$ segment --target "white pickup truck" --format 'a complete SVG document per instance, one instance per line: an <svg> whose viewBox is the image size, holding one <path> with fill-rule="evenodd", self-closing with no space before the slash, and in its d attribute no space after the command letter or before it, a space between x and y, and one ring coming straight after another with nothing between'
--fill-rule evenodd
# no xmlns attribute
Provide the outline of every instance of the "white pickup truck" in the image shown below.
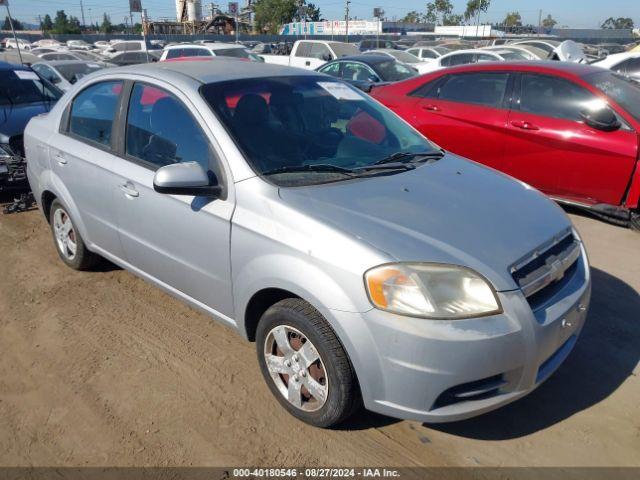
<svg viewBox="0 0 640 480"><path fill-rule="evenodd" d="M361 53L355 44L333 41L311 40L299 40L294 43L292 50L289 56L279 55L261 55L264 59L266 63L270 63L290 66L313 70L327 62L342 57L352 55L357 55Z"/></svg>

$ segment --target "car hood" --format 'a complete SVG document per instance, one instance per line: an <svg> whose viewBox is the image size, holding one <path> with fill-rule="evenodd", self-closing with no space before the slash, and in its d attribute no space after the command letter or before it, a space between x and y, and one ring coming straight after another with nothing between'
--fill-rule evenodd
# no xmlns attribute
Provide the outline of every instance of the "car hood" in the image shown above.
<svg viewBox="0 0 640 480"><path fill-rule="evenodd" d="M10 105L4 105L0 106L0 143L8 143L9 139L16 135L21 135L30 119L35 116L49 111L55 103L39 102L37 103Z"/></svg>
<svg viewBox="0 0 640 480"><path fill-rule="evenodd" d="M394 261L434 262L464 265L477 271L489 279L497 290L512 290L518 288L509 272L510 266L556 235L570 228L571 224L567 216L558 206L531 187L493 170L448 153L443 159L407 172L306 187L280 188L280 198L290 206L383 252Z"/></svg>

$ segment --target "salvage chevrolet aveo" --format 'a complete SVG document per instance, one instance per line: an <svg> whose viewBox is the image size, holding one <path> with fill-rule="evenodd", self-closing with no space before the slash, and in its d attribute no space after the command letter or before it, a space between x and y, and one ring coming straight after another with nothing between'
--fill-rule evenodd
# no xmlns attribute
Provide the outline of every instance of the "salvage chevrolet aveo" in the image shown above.
<svg viewBox="0 0 640 480"><path fill-rule="evenodd" d="M454 421L486 412L526 395L547 379L570 353L582 328L590 298L590 274L583 243L562 210L528 185L439 149L393 113L355 88L326 75L281 66L224 61L135 66L101 71L78 82L49 113L31 120L25 134L29 181L39 205L49 222L61 260L74 269L88 269L102 256L229 325L256 344L259 366L272 393L291 414L313 425L327 427L347 419L359 406L391 416L430 422Z"/></svg>

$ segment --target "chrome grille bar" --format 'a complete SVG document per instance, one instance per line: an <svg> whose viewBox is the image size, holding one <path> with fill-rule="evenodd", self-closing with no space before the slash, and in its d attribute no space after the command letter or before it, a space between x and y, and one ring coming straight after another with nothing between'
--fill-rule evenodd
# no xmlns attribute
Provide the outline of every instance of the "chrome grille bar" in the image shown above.
<svg viewBox="0 0 640 480"><path fill-rule="evenodd" d="M550 256L544 259L544 264L521 278L516 279L525 297L528 297L543 289L550 284L562 278L567 270L577 261L581 253L580 243L575 238L570 245L558 254Z"/></svg>

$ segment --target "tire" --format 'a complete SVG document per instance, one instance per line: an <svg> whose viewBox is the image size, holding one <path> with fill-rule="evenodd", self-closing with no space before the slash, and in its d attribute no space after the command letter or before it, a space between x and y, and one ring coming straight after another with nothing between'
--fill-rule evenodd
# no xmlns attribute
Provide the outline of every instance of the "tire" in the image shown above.
<svg viewBox="0 0 640 480"><path fill-rule="evenodd" d="M631 215L629 221L629 228L637 232L640 232L640 212L631 212Z"/></svg>
<svg viewBox="0 0 640 480"><path fill-rule="evenodd" d="M71 217L68 213L66 208L57 199L52 202L50 210L50 224L55 246L58 253L62 261L68 266L77 270L85 270L94 266L98 262L99 257L87 249L82 238L76 228Z"/></svg>
<svg viewBox="0 0 640 480"><path fill-rule="evenodd" d="M295 417L311 425L324 428L335 426L349 418L361 405L361 398L356 376L347 354L329 324L315 308L303 300L291 298L276 303L264 313L257 327L256 342L258 361L264 378L273 394L284 408ZM299 400L301 405L294 405Z"/></svg>

